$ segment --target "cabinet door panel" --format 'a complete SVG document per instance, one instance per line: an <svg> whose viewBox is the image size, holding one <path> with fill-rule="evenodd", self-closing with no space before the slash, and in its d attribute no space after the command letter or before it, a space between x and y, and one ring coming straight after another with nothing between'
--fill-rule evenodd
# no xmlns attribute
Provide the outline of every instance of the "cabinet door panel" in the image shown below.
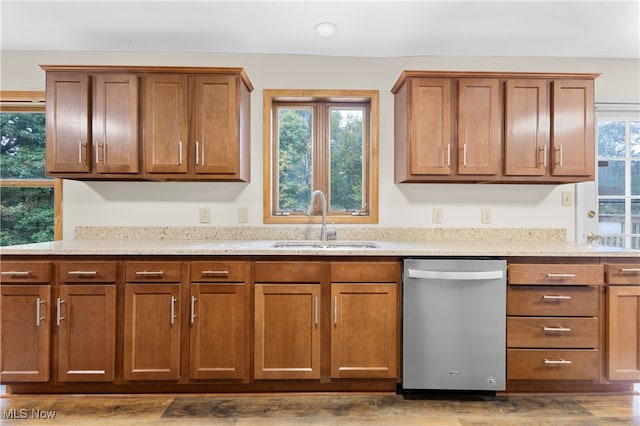
<svg viewBox="0 0 640 426"><path fill-rule="evenodd" d="M548 162L548 149L547 142L549 135L549 116L547 102L547 80L507 80L505 86L505 135L504 139L505 151L505 175L532 176L544 176Z"/></svg>
<svg viewBox="0 0 640 426"><path fill-rule="evenodd" d="M180 373L180 311L179 302L180 286L169 284L125 284L124 355L124 365L123 376L125 380L178 380Z"/></svg>
<svg viewBox="0 0 640 426"><path fill-rule="evenodd" d="M60 306L58 330L58 380L65 382L112 382L115 377L115 327L116 293L115 285L62 285L59 290Z"/></svg>
<svg viewBox="0 0 640 426"><path fill-rule="evenodd" d="M451 103L451 79L417 79L412 82L411 89L411 115L410 158L410 173L417 175L450 175L451 135L451 122L452 118Z"/></svg>
<svg viewBox="0 0 640 426"><path fill-rule="evenodd" d="M499 79L460 79L458 87L458 161L458 173L465 175L495 175L499 173L500 155L500 134L501 128Z"/></svg>
<svg viewBox="0 0 640 426"><path fill-rule="evenodd" d="M552 82L552 101L551 142L553 155L552 168L552 174L559 176L593 176L595 172L595 138L593 81L579 80L564 80Z"/></svg>
<svg viewBox="0 0 640 426"><path fill-rule="evenodd" d="M237 138L236 95L236 79L232 76L225 76L214 75L210 76L198 76L194 78L194 106L196 157L195 173L222 174L234 176L238 173L239 159Z"/></svg>
<svg viewBox="0 0 640 426"><path fill-rule="evenodd" d="M192 303L191 308L190 353L190 379L242 379L246 377L245 364L246 357L245 350L246 334L245 309L245 284L232 285L216 284L191 284Z"/></svg>
<svg viewBox="0 0 640 426"><path fill-rule="evenodd" d="M188 90L188 79L186 75L146 75L145 81L145 170L150 173L188 173L187 149L188 139L188 106L187 102Z"/></svg>
<svg viewBox="0 0 640 426"><path fill-rule="evenodd" d="M46 162L47 172L82 172L87 173L91 171L91 152L89 148L90 136L90 118L89 113L90 91L90 76L85 73L47 73L46 80L47 101L46 106Z"/></svg>
<svg viewBox="0 0 640 426"><path fill-rule="evenodd" d="M94 104L93 137L96 162L96 169L98 173L139 173L139 135L138 124L139 120L138 107L138 76L131 74L97 74L95 81L95 91L96 95Z"/></svg>
<svg viewBox="0 0 640 426"><path fill-rule="evenodd" d="M0 289L0 333L1 337L0 348L0 378L2 382L45 382L49 381L50 343L50 305L51 285L3 285Z"/></svg>
<svg viewBox="0 0 640 426"><path fill-rule="evenodd" d="M612 286L607 288L607 306L608 324L607 347L608 351L607 355L608 379L613 380L640 380L640 287L636 286L630 287Z"/></svg>
<svg viewBox="0 0 640 426"><path fill-rule="evenodd" d="M258 379L320 379L320 308L319 304L320 294L320 286L311 284L307 285L285 284L255 284L255 344L254 377Z"/></svg>
<svg viewBox="0 0 640 426"><path fill-rule="evenodd" d="M335 378L393 378L397 376L397 346L398 342L397 303L397 286L393 284L331 284L332 292L333 314L331 330L331 376Z"/></svg>

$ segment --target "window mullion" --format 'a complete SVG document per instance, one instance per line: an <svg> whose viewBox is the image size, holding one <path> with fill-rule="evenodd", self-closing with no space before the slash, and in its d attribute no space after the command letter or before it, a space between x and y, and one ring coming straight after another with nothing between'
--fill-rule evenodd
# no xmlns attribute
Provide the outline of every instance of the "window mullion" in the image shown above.
<svg viewBox="0 0 640 426"><path fill-rule="evenodd" d="M329 149L328 145L329 133L329 121L327 105L325 102L318 102L316 114L317 119L315 129L313 145L314 154L313 165L313 190L321 190L327 196L327 209L331 204L329 198L329 170L328 155ZM321 206L317 203L315 207L318 213Z"/></svg>

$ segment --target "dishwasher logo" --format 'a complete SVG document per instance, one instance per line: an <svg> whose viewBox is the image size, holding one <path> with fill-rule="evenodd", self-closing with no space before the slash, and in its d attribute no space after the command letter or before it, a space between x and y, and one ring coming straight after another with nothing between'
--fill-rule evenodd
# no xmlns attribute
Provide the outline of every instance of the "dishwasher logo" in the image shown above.
<svg viewBox="0 0 640 426"><path fill-rule="evenodd" d="M495 377L491 376L490 375L487 379L487 383L490 385L495 385L497 381Z"/></svg>
<svg viewBox="0 0 640 426"><path fill-rule="evenodd" d="M448 374L452 376L457 376L462 375L462 372L461 371L453 370L454 371L449 371Z"/></svg>

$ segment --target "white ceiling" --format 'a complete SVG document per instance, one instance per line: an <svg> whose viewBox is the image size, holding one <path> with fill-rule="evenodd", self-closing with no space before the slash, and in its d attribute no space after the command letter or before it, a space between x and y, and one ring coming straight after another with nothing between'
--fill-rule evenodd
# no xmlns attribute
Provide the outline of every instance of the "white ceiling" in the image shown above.
<svg viewBox="0 0 640 426"><path fill-rule="evenodd" d="M429 1L170 1L60 1L0 0L2 50L116 51L294 54L370 57L436 56L520 56L604 58L640 58L640 1ZM339 27L337 34L328 39L321 39L312 28L321 21L331 21Z"/></svg>

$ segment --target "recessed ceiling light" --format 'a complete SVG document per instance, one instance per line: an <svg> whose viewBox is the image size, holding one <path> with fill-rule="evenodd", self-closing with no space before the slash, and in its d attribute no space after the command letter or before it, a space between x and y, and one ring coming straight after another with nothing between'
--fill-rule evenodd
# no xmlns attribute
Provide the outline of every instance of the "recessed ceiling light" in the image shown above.
<svg viewBox="0 0 640 426"><path fill-rule="evenodd" d="M338 31L338 27L334 24L330 22L322 22L317 24L314 28L317 35L324 38L328 38L332 36Z"/></svg>

